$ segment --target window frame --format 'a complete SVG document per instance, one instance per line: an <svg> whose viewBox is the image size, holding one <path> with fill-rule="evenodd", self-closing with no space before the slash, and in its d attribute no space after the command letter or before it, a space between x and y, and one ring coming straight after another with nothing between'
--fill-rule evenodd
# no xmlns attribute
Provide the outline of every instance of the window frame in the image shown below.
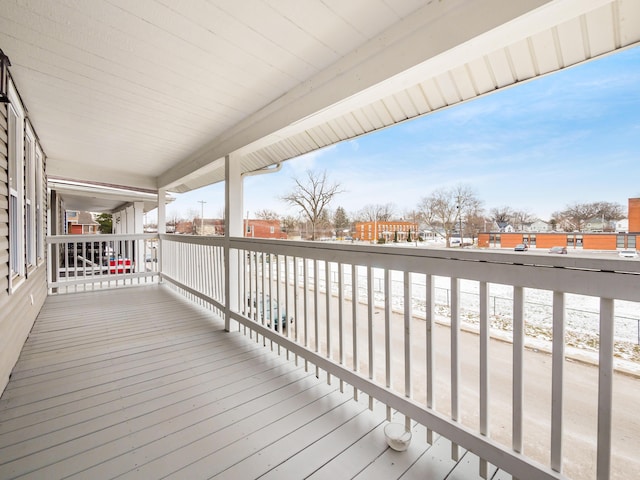
<svg viewBox="0 0 640 480"><path fill-rule="evenodd" d="M26 273L25 266L25 246L24 174L24 111L12 81L10 79L8 92L7 115L7 152L8 174L9 226L9 266L8 289L10 295L24 282Z"/></svg>
<svg viewBox="0 0 640 480"><path fill-rule="evenodd" d="M36 143L35 162L35 180L36 220L35 224L36 244L36 260L38 265L43 264L45 257L45 195L44 172L44 153L39 143Z"/></svg>
<svg viewBox="0 0 640 480"><path fill-rule="evenodd" d="M35 164L36 140L35 134L28 120L25 124L24 141L24 156L23 160L24 164L24 223L25 245L25 259L27 272L37 266L36 241L36 220L37 202L35 198L36 186L36 168Z"/></svg>

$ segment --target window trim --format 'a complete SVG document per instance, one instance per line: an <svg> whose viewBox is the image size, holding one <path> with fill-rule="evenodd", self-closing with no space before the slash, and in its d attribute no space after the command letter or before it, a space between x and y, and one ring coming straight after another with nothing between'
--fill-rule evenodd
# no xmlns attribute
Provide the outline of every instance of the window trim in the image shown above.
<svg viewBox="0 0 640 480"><path fill-rule="evenodd" d="M37 141L35 156L35 181L36 219L35 223L36 245L36 260L38 265L43 264L45 257L45 206L44 163L44 153L39 143Z"/></svg>
<svg viewBox="0 0 640 480"><path fill-rule="evenodd" d="M36 139L32 128L28 121L25 124L24 141L24 156L23 160L24 164L24 223L25 245L25 259L27 271L37 266L36 243L36 206L37 202L35 198L36 184L35 158L36 146Z"/></svg>
<svg viewBox="0 0 640 480"><path fill-rule="evenodd" d="M24 203L24 111L21 105L19 97L12 81L10 79L8 93L9 102L7 106L7 142L8 146L7 153L8 172L9 228L9 265L8 286L9 294L13 293L23 282L25 278L25 231L24 218L25 214Z"/></svg>

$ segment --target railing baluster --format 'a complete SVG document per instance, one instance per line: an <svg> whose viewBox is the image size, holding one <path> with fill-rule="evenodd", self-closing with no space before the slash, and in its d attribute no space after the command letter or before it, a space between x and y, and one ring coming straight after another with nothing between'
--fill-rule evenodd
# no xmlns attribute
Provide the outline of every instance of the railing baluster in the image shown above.
<svg viewBox="0 0 640 480"><path fill-rule="evenodd" d="M331 287L331 262L325 262L325 288L326 312L325 316L326 332L326 358L330 359L332 358L331 349L331 294L332 296ZM327 371L327 384L331 384L331 376L329 371Z"/></svg>
<svg viewBox="0 0 640 480"><path fill-rule="evenodd" d="M479 311L480 333L479 341L480 363L480 410L479 414L480 420L480 434L489 437L490 433L489 414L489 367L490 322L489 315L489 290L487 282L481 281L479 284ZM480 476L487 480L489 473L488 464L487 460L480 458Z"/></svg>
<svg viewBox="0 0 640 480"><path fill-rule="evenodd" d="M266 258L266 267L268 270L268 301L265 306L269 310L265 309L265 316L269 311L267 323L269 327L275 330L276 321L274 308L273 301L273 294L272 289L273 281L272 277L274 256L270 253L265 254ZM273 341L270 340L270 347L273 351Z"/></svg>
<svg viewBox="0 0 640 480"><path fill-rule="evenodd" d="M435 292L433 275L425 274L425 305L426 337L425 342L426 364L426 405L428 409L435 409L434 382L435 356L434 353L434 328L435 300L434 296ZM427 442L432 445L434 440L432 430L427 427Z"/></svg>
<svg viewBox="0 0 640 480"><path fill-rule="evenodd" d="M374 357L373 328L374 306L374 297L373 293L374 289L374 283L372 267L368 265L367 270L367 289L368 311L368 372L370 381L374 379ZM369 395L369 408L373 411L373 398Z"/></svg>
<svg viewBox="0 0 640 480"><path fill-rule="evenodd" d="M565 296L563 292L553 292L553 325L552 348L552 396L551 419L551 441L550 464L551 468L560 473L562 472L562 448L563 426L563 393L565 345Z"/></svg>
<svg viewBox="0 0 640 480"><path fill-rule="evenodd" d="M392 305L392 276L390 270L386 268L384 270L384 301L385 305L384 314L384 338L385 360L385 384L390 390L392 386L391 363L391 327ZM391 422L391 410L390 406L386 406L387 420Z"/></svg>
<svg viewBox="0 0 640 480"><path fill-rule="evenodd" d="M316 353L319 352L319 293L320 289L319 278L319 270L320 260L314 260L313 263L314 291L314 312L313 310L314 316L313 320L314 324L314 350ZM316 372L316 377L319 377L319 369L317 364L315 368Z"/></svg>
<svg viewBox="0 0 640 480"><path fill-rule="evenodd" d="M294 327L295 335L294 340L297 344L300 341L299 326L300 325L298 312L299 280L298 269L299 271L299 260L297 257L293 257L293 295ZM295 365L298 366L298 356L296 352L295 359Z"/></svg>
<svg viewBox="0 0 640 480"><path fill-rule="evenodd" d="M351 280L352 286L352 363L352 368L354 372L359 372L358 345L358 338L357 334L358 318L359 290L358 283L358 267L354 263L352 266L352 276ZM354 400L358 401L358 390L354 385L353 392Z"/></svg>
<svg viewBox="0 0 640 480"><path fill-rule="evenodd" d="M405 397L412 398L412 374L411 351L412 313L412 273L405 271L403 280L404 308L404 353ZM411 418L405 415L405 428L410 429Z"/></svg>
<svg viewBox="0 0 640 480"><path fill-rule="evenodd" d="M286 309L283 310L281 303L281 290L280 279L281 281L280 269L281 255L275 255L276 275L276 304L277 306L275 314L276 318L273 320L277 321L278 329L278 333L282 334L286 324L283 327L283 321L282 314L284 310L285 312L284 322L286 322ZM280 356L281 352L280 344L278 344L278 353Z"/></svg>
<svg viewBox="0 0 640 480"><path fill-rule="evenodd" d="M340 365L344 365L345 361L344 350L344 343L343 339L344 335L343 314L344 294L344 272L343 263L339 262L338 265L338 339L339 361ZM340 379L340 391L344 392L344 383L342 379Z"/></svg>
<svg viewBox="0 0 640 480"><path fill-rule="evenodd" d="M266 267L266 263L267 253L263 251L260 252L261 282L261 294L258 308L260 320L261 325L266 325L267 291ZM263 334L263 346L266 346L266 338Z"/></svg>
<svg viewBox="0 0 640 480"><path fill-rule="evenodd" d="M598 384L598 418L597 451L597 469L596 476L597 480L609 480L611 473L612 407L613 393L613 369L614 339L614 299L600 298L600 307L599 367Z"/></svg>
<svg viewBox="0 0 640 480"><path fill-rule="evenodd" d="M308 306L308 294L309 290L308 281L308 264L309 260L305 258L303 261L303 307L304 337L304 345L307 349L309 347L308 328ZM305 357L305 371L308 371L308 361Z"/></svg>
<svg viewBox="0 0 640 480"><path fill-rule="evenodd" d="M513 450L519 453L523 452L523 415L524 383L523 378L524 370L523 366L524 348L524 289L518 286L514 286L513 293L514 302L513 311L513 370L512 374L513 378L513 393L512 446Z"/></svg>
<svg viewBox="0 0 640 480"><path fill-rule="evenodd" d="M291 338L291 325L288 320L291 318L291 312L289 298L289 292L290 288L289 281L290 270L289 265L290 265L290 261L289 257L285 255L284 258L284 296L285 308L287 327L285 334L286 338ZM287 360L289 360L289 351L287 348L286 355Z"/></svg>
<svg viewBox="0 0 640 480"><path fill-rule="evenodd" d="M460 408L459 389L460 366L459 353L460 321L460 279L452 277L450 280L451 286L451 315L450 338L451 387L451 417L454 422L461 422ZM460 450L457 444L451 443L451 458L457 462L460 458Z"/></svg>

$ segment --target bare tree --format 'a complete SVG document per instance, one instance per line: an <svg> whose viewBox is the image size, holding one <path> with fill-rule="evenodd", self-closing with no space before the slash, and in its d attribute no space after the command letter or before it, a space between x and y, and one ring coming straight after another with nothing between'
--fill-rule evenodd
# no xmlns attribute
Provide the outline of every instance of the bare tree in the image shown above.
<svg viewBox="0 0 640 480"><path fill-rule="evenodd" d="M440 189L435 191L429 196L422 199L418 206L422 218L427 228L436 234L444 237L446 242L446 246L449 247L451 243L451 237L454 231L459 230L462 239L462 228L463 218L477 215L480 210L481 203L474 191L468 186L462 185L458 185L449 189Z"/></svg>
<svg viewBox="0 0 640 480"><path fill-rule="evenodd" d="M281 220L282 229L289 235L287 236L298 235L300 232L300 218L293 216L284 216Z"/></svg>
<svg viewBox="0 0 640 480"><path fill-rule="evenodd" d="M363 221L367 221L371 222L376 221L390 221L395 213L395 207L391 202L386 204L369 204L363 207L358 213L357 217Z"/></svg>
<svg viewBox="0 0 640 480"><path fill-rule="evenodd" d="M490 211L490 215L493 221L496 223L500 230L502 230L510 223L513 216L513 211L510 207L506 206L502 206L500 207L492 208Z"/></svg>
<svg viewBox="0 0 640 480"><path fill-rule="evenodd" d="M274 210L266 209L262 209L255 212L255 215L257 219L268 220L277 220L279 219L279 215Z"/></svg>
<svg viewBox="0 0 640 480"><path fill-rule="evenodd" d="M512 214L512 219L511 221L514 227L515 228L521 231L524 230L524 226L532 223L536 220L536 216L526 210L514 210Z"/></svg>
<svg viewBox="0 0 640 480"><path fill-rule="evenodd" d="M622 205L610 202L601 202L583 203L576 203L569 205L563 210L552 214L552 217L560 227L566 231L573 231L571 230L583 231L585 223L592 218L600 218L605 224L609 221L624 218L625 214L625 210Z"/></svg>
<svg viewBox="0 0 640 480"><path fill-rule="evenodd" d="M291 205L298 207L304 217L308 220L311 227L311 239L316 240L316 228L322 218L323 212L327 206L336 195L342 192L338 183L330 183L327 177L326 170L321 173L308 170L305 179L294 178L295 186L292 192L282 197L282 199Z"/></svg>

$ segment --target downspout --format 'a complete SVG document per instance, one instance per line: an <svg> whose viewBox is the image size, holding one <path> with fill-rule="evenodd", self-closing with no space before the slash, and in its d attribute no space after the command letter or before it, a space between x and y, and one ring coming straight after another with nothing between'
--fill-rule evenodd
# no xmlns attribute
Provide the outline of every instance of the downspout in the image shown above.
<svg viewBox="0 0 640 480"><path fill-rule="evenodd" d="M246 172L241 174L243 176L241 177L249 176L260 175L272 173L276 173L282 169L282 163L280 162L272 166L264 167L251 171Z"/></svg>

